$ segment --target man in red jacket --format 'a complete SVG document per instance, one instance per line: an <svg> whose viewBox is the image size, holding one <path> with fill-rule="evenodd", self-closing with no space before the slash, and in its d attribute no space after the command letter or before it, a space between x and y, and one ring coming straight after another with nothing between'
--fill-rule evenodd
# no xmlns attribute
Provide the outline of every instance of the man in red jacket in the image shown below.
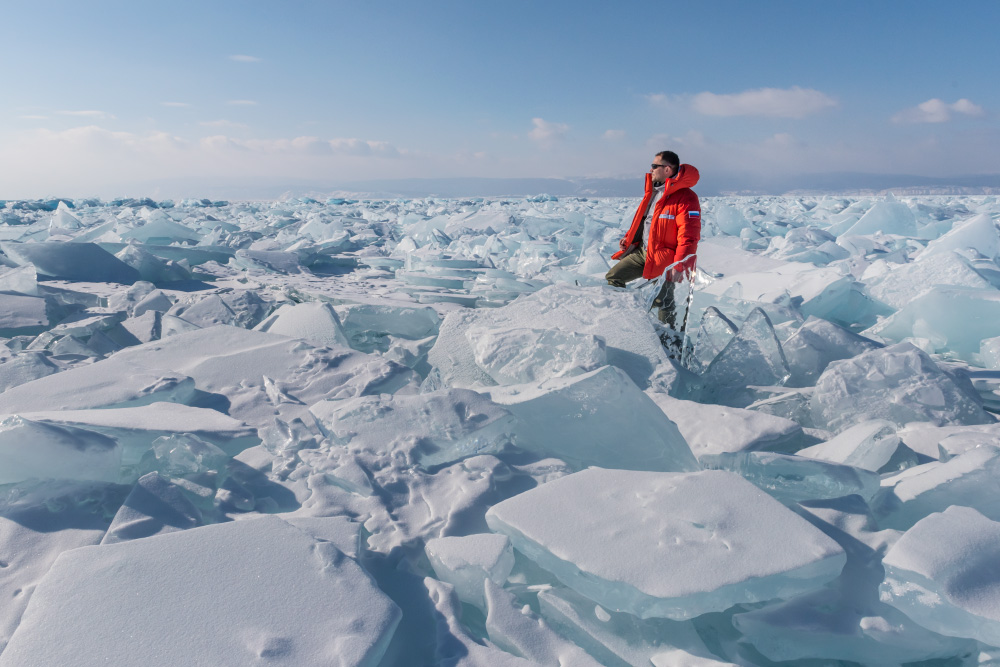
<svg viewBox="0 0 1000 667"><path fill-rule="evenodd" d="M664 275L663 285L653 303L659 307L658 319L672 328L675 324L674 286L694 270L701 227L700 204L698 197L691 189L699 180L699 171L691 165L681 165L677 154L671 151L663 151L655 155L645 179L645 195L634 216L629 231L620 242L621 250L611 257L620 261L607 272L606 279L610 285L624 287L626 283L640 277L654 279Z"/></svg>

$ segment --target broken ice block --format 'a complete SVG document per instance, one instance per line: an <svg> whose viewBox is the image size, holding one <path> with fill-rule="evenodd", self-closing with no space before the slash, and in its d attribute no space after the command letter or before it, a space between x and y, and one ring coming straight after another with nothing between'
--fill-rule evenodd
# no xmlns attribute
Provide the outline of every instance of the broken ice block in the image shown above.
<svg viewBox="0 0 1000 667"><path fill-rule="evenodd" d="M729 472L664 473L593 468L551 481L493 506L485 516L490 529L508 535L516 548L578 592L609 609L629 612L642 618L661 617L683 620L738 604L791 596L818 588L838 575L845 564L845 552L831 539L752 484Z"/></svg>
<svg viewBox="0 0 1000 667"><path fill-rule="evenodd" d="M790 372L789 386L799 387L812 386L831 362L856 356L864 352L881 347L881 344L853 333L837 325L822 319L810 316L795 333L781 344Z"/></svg>
<svg viewBox="0 0 1000 667"><path fill-rule="evenodd" d="M878 473L887 464L899 448L900 442L895 424L884 420L873 420L860 423L847 429L828 441L800 450L797 455L853 466Z"/></svg>
<svg viewBox="0 0 1000 667"><path fill-rule="evenodd" d="M329 304L318 302L284 305L266 318L256 326L255 330L302 339L316 346L349 346L348 341L343 331L337 314Z"/></svg>
<svg viewBox="0 0 1000 667"><path fill-rule="evenodd" d="M948 233L929 243L926 249L919 255L918 259L952 252L958 250L973 249L981 255L991 259L1000 257L1000 233L992 217L987 213L981 213L969 219L955 225Z"/></svg>
<svg viewBox="0 0 1000 667"><path fill-rule="evenodd" d="M419 340L435 334L440 326L440 317L432 307L421 307L417 308L371 304L351 304L334 307L344 333L351 347L363 352L371 352L377 349L385 352L389 345L389 336L411 340Z"/></svg>
<svg viewBox="0 0 1000 667"><path fill-rule="evenodd" d="M47 353L39 352L23 352L13 358L0 364L0 392L4 392L11 388L39 378L54 374L60 369L49 360Z"/></svg>
<svg viewBox="0 0 1000 667"><path fill-rule="evenodd" d="M937 352L952 352L961 359L970 360L979 354L981 341L994 335L997 331L996 323L1000 320L1000 291L991 287L986 289L936 286L925 291L895 313L866 331L891 341L901 341L909 336L929 339Z"/></svg>
<svg viewBox="0 0 1000 667"><path fill-rule="evenodd" d="M0 335L9 337L19 335L35 335L42 332L50 324L47 312L47 307L45 298L20 294L0 293Z"/></svg>
<svg viewBox="0 0 1000 667"><path fill-rule="evenodd" d="M747 389L747 385L781 385L789 378L789 371L783 351L768 317L762 309L754 309L742 324L738 332L712 361L703 376L704 388L702 392L702 401L738 407L744 407L754 401Z"/></svg>
<svg viewBox="0 0 1000 667"><path fill-rule="evenodd" d="M738 331L738 327L728 318L712 305L704 310L694 344L694 352L690 361L692 368L695 372L704 372L713 360L725 347Z"/></svg>
<svg viewBox="0 0 1000 667"><path fill-rule="evenodd" d="M880 526L901 530L905 530L932 513L942 511L953 504L972 507L990 519L1000 520L1000 498L994 489L994 481L1000 473L1000 449L987 445L963 453L945 462L933 462L910 468L884 480L882 490L871 505Z"/></svg>
<svg viewBox="0 0 1000 667"><path fill-rule="evenodd" d="M61 242L21 243L0 241L0 247L7 256L21 266L29 264L34 265L39 277L59 280L131 284L140 278L139 272L95 244L89 243L67 243Z"/></svg>
<svg viewBox="0 0 1000 667"><path fill-rule="evenodd" d="M568 378L555 378L539 383L489 388L483 392L517 417L517 447L542 455L560 458L578 468L594 465L611 468L681 471L698 470L700 466L676 426L651 399L640 390L620 368L605 366L594 371Z"/></svg>
<svg viewBox="0 0 1000 667"><path fill-rule="evenodd" d="M879 489L879 477L878 473L851 466L792 455L769 452L734 452L702 456L699 460L708 469L727 470L736 473L783 502L792 502L843 497L849 495L858 495L868 501Z"/></svg>
<svg viewBox="0 0 1000 667"><path fill-rule="evenodd" d="M485 612L486 604L483 595L485 579L502 586L513 568L514 556L509 540L506 536L490 533L436 538L427 541L425 551L438 579L453 585L458 596L462 601L475 605Z"/></svg>
<svg viewBox="0 0 1000 667"><path fill-rule="evenodd" d="M915 261L903 265L895 266L891 270L866 282L866 290L873 298L895 310L902 308L930 287L937 286L958 286L982 289L989 289L993 286L975 271L956 252L947 252L931 255L923 255Z"/></svg>
<svg viewBox="0 0 1000 667"><path fill-rule="evenodd" d="M647 391L647 395L662 409L669 419L675 423L696 457L725 452L760 450L791 452L813 440L804 434L800 425L792 420L757 411L696 402L673 398L664 393Z"/></svg>
<svg viewBox="0 0 1000 667"><path fill-rule="evenodd" d="M9 484L31 479L57 479L117 482L121 465L122 449L115 439L87 429L42 423L16 416L10 416L0 420L0 484Z"/></svg>
<svg viewBox="0 0 1000 667"><path fill-rule="evenodd" d="M343 400L318 402L309 409L326 435L336 444L346 446L352 451L365 451L385 457L403 456L408 462L431 466L486 452L499 451L510 441L514 420L507 410L475 392L457 389L412 396L369 396Z"/></svg>
<svg viewBox="0 0 1000 667"><path fill-rule="evenodd" d="M88 664L166 666L185 664L247 664L276 660L304 663L333 660L361 667L376 667L400 620L401 612L357 564L328 543L320 543L274 516L202 527L121 543L76 549L61 556L37 588L2 657L6 666ZM54 632L65 641L51 642ZM277 599L291 601L287 604L272 604Z"/></svg>
<svg viewBox="0 0 1000 667"><path fill-rule="evenodd" d="M915 216L907 205L892 199L876 202L851 228L841 234L847 236L871 235L878 232L903 236L915 236L917 232Z"/></svg>
<svg viewBox="0 0 1000 667"><path fill-rule="evenodd" d="M941 370L928 355L909 343L900 343L892 346L863 353L853 358L831 363L820 377L810 400L810 413L816 425L838 433L861 421L885 419L899 426L915 421L931 421L938 425L953 424L983 424L995 421L984 410L975 392L970 392Z"/></svg>
<svg viewBox="0 0 1000 667"><path fill-rule="evenodd" d="M604 340L598 336L567 331L523 328L499 329L469 328L465 334L473 350L476 363L499 384L516 384L540 381L551 378L578 375L606 365L607 359Z"/></svg>
<svg viewBox="0 0 1000 667"><path fill-rule="evenodd" d="M112 544L197 527L202 521L202 514L185 495L180 488L155 472L151 472L139 479L117 513L101 544Z"/></svg>
<svg viewBox="0 0 1000 667"><path fill-rule="evenodd" d="M1000 550L1000 524L987 518L972 508L953 506L922 519L902 536L886 554L883 560L885 579L880 588L880 599L897 608L925 628L946 635L972 638L992 646L1000 645L1000 592L997 585L997 555Z"/></svg>

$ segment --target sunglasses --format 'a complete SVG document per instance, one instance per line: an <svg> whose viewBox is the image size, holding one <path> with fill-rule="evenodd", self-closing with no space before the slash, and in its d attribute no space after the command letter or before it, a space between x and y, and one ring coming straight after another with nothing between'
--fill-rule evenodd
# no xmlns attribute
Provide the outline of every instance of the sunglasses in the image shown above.
<svg viewBox="0 0 1000 667"><path fill-rule="evenodd" d="M665 168L671 166L667 164L658 164L654 163L652 164L651 165L651 171L654 171L659 168Z"/></svg>

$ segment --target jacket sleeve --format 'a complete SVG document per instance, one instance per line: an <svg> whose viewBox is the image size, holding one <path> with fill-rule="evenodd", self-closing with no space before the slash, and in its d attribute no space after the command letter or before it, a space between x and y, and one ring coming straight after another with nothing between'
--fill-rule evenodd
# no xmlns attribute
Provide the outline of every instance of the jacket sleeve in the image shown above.
<svg viewBox="0 0 1000 667"><path fill-rule="evenodd" d="M701 216L700 205L697 200L683 202L676 216L677 232L677 247L675 255L675 260L681 260L689 255L696 255L701 231ZM691 256L677 267L686 271L695 269L697 256Z"/></svg>

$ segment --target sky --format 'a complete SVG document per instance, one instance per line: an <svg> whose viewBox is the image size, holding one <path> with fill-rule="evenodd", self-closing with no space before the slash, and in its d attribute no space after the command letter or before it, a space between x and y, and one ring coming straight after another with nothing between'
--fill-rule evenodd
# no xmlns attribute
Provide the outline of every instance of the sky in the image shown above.
<svg viewBox="0 0 1000 667"><path fill-rule="evenodd" d="M701 170L703 181L713 173L753 174L776 182L805 173L855 172L931 176L1000 174L999 1L975 0L946 4L920 0L735 2L482 0L406 2L223 0L151 2L33 0L5 3L0 55L0 199L58 196L199 196L199 191L304 184L335 187L358 180L450 177L555 178L642 176L655 152L670 149Z"/></svg>

